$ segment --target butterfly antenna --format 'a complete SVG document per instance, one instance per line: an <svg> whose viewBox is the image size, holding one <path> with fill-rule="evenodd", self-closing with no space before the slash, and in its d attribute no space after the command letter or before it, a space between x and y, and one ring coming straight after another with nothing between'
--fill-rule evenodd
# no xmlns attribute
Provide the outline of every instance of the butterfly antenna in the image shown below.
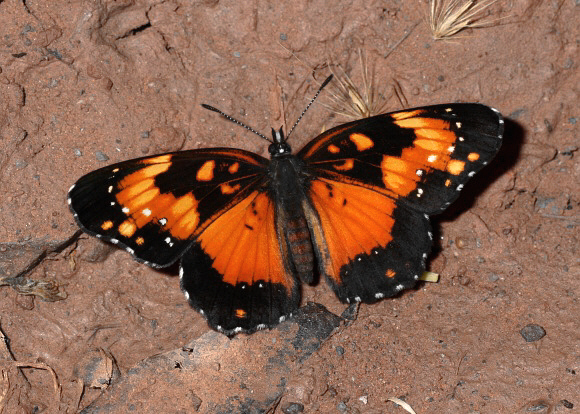
<svg viewBox="0 0 580 414"><path fill-rule="evenodd" d="M286 136L286 141L290 135L303 117L307 111L314 102L325 86L332 80L333 76L332 74L328 76L319 88L300 116L299 117Z"/></svg>
<svg viewBox="0 0 580 414"><path fill-rule="evenodd" d="M216 112L221 115L228 120L239 125L248 130L259 136L265 140L269 142L273 142L273 141L242 122L238 120L218 109L212 106L205 104L201 104L202 107L206 109L211 111Z"/></svg>

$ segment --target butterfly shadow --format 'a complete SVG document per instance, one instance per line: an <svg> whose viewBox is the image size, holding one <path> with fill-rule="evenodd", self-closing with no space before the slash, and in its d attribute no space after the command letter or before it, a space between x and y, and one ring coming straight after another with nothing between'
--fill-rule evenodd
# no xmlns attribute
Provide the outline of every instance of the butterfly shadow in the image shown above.
<svg viewBox="0 0 580 414"><path fill-rule="evenodd" d="M517 162L521 159L522 153L521 149L525 139L526 131L523 125L509 118L505 118L505 123L504 136L502 146L497 155L484 170L485 174L476 174L469 182L462 191L460 197L454 202L442 213L432 218L433 232L435 240L441 240L441 222L451 222L457 220L460 215L473 207L478 196L510 170L514 167ZM440 243L435 243L431 252L431 257L437 256L442 250Z"/></svg>

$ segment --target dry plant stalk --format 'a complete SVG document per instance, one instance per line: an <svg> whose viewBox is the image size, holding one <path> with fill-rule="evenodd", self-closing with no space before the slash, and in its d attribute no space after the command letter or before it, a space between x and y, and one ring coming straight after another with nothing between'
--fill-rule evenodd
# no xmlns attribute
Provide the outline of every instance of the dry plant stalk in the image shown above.
<svg viewBox="0 0 580 414"><path fill-rule="evenodd" d="M429 23L433 38L436 40L444 39L452 36L464 29L482 27L489 25L489 22L477 22L485 17L480 14L498 0L486 0L478 2L477 0L429 0Z"/></svg>
<svg viewBox="0 0 580 414"><path fill-rule="evenodd" d="M350 120L356 120L369 117L380 114L385 109L386 101L378 101L378 94L374 82L374 76L369 77L367 62L363 55L362 51L359 50L359 55L362 72L362 90L356 86L348 74L340 67L336 66L337 70L333 69L333 65L329 65L334 76L333 88L331 88L329 97L331 104L326 106L332 111Z"/></svg>

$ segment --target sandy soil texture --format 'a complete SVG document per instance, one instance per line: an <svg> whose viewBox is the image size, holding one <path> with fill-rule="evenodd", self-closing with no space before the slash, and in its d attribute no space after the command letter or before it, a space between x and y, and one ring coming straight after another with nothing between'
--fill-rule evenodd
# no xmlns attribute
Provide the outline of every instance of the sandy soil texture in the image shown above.
<svg viewBox="0 0 580 414"><path fill-rule="evenodd" d="M483 13L490 27L466 30L447 40L433 41L427 20L428 3L423 0L348 1L320 0L285 2L214 0L82 0L74 1L0 0L0 327L0 413L111 413L115 412L166 413L405 413L387 398L399 397L420 413L573 413L580 407L580 253L579 73L580 2L571 0L499 0ZM347 73L356 85L363 85L359 51L364 54L377 98L386 111L445 102L479 102L498 108L506 118L505 142L497 158L467 185L458 201L434 220L438 244L429 258L429 270L440 274L440 283L426 283L393 299L361 306L355 320L338 317L345 309L325 283L303 289L303 303L314 302L295 319L273 330L231 339L208 329L204 318L189 307L180 290L176 267L159 272L134 261L129 254L78 232L65 200L68 188L83 174L114 162L168 151L230 145L267 156L267 142L199 106L211 103L265 134L298 117L331 65L337 73ZM290 142L296 150L325 129L346 121L317 101L299 125ZM330 86L318 100L329 103Z"/></svg>

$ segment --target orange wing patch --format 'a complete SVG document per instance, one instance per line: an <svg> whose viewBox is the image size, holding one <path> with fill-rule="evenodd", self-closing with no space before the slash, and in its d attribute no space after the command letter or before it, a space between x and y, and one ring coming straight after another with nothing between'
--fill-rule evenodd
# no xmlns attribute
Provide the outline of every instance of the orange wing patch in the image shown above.
<svg viewBox="0 0 580 414"><path fill-rule="evenodd" d="M362 152L373 147L374 144L372 140L367 136L363 134L359 133L352 133L354 134L350 134L349 138L355 145L358 151Z"/></svg>
<svg viewBox="0 0 580 414"><path fill-rule="evenodd" d="M347 159L341 164L335 164L334 167L336 170L341 171L346 171L351 170L354 166L354 160L352 159Z"/></svg>
<svg viewBox="0 0 580 414"><path fill-rule="evenodd" d="M341 267L354 259L359 254L365 253L370 254L373 249L380 246L385 247L392 239L391 230L394 223L392 213L395 207L394 200L370 189L353 185L323 179L319 179L312 182L310 193L312 203L314 208L318 213L322 230L329 254L329 263L324 263L325 271L337 284L341 282L339 278Z"/></svg>
<svg viewBox="0 0 580 414"><path fill-rule="evenodd" d="M333 154L336 154L340 152L340 148L333 144L332 144L327 147L327 149L328 151Z"/></svg>
<svg viewBox="0 0 580 414"><path fill-rule="evenodd" d="M211 181L214 177L214 171L216 164L214 160L210 160L208 161L207 161L201 166L197 172L196 177L197 181Z"/></svg>
<svg viewBox="0 0 580 414"><path fill-rule="evenodd" d="M213 259L213 268L219 272L224 282L234 286L241 283L252 285L260 281L283 284L290 294L295 282L285 269L278 238L276 233L274 213L275 207L270 199L266 194L255 191L239 203L220 216L202 232L199 238L203 251Z"/></svg>

